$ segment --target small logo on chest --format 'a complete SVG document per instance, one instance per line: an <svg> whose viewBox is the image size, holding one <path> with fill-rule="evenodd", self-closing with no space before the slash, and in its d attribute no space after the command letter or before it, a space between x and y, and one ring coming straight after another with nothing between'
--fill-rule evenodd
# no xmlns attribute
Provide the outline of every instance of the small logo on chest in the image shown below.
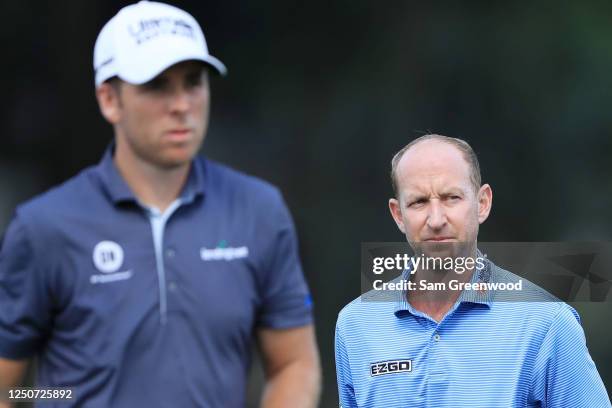
<svg viewBox="0 0 612 408"><path fill-rule="evenodd" d="M94 248L92 258L94 265L99 272L103 274L95 274L90 276L90 281L92 284L107 283L125 280L132 277L132 271L130 270L118 272L124 262L124 251L120 245L113 241L100 241Z"/></svg>
<svg viewBox="0 0 612 408"><path fill-rule="evenodd" d="M205 247L201 248L200 253L201 259L204 261L229 261L242 258L247 258L249 254L249 249L245 245L240 247L228 247L206 248Z"/></svg>
<svg viewBox="0 0 612 408"><path fill-rule="evenodd" d="M406 359L402 360L392 360L380 362L372 363L370 365L370 374L372 377L377 376L388 374L393 374L412 371L412 360Z"/></svg>
<svg viewBox="0 0 612 408"><path fill-rule="evenodd" d="M118 271L122 266L124 258L124 252L121 246L115 242L111 241L101 241L94 247L93 254L93 261L95 266L100 272L107 273L112 273Z"/></svg>

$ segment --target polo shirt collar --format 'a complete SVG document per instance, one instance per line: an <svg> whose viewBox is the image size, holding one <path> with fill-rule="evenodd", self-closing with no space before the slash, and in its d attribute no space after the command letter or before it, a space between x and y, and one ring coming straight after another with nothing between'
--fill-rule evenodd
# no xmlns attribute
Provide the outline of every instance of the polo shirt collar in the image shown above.
<svg viewBox="0 0 612 408"><path fill-rule="evenodd" d="M197 198L203 196L205 191L205 173L206 163L204 159L198 155L191 163L189 175L185 185L180 195L180 198L183 204L188 204L192 202Z"/></svg>
<svg viewBox="0 0 612 408"><path fill-rule="evenodd" d="M492 303L492 295L491 291L467 291L463 290L457 300L457 304L464 303L472 303L485 305L490 308ZM397 291L397 296L394 313L398 318L407 313L415 315L422 315L422 313L416 310L408 301L408 291ZM487 282L491 282L492 272L491 274L492 266L491 261L484 257L479 249L476 256L484 259L484 267L476 269L472 275L470 283ZM412 264L402 273L402 279L410 280Z"/></svg>
<svg viewBox="0 0 612 408"><path fill-rule="evenodd" d="M104 188L108 193L112 201L116 204L127 202L133 202L138 203L138 200L128 185L119 172L113 160L115 145L114 140L106 150L98 166L98 172ZM179 198L183 204L188 204L194 201L198 197L204 195L205 187L205 182L206 164L205 159L198 156L192 161L188 177Z"/></svg>

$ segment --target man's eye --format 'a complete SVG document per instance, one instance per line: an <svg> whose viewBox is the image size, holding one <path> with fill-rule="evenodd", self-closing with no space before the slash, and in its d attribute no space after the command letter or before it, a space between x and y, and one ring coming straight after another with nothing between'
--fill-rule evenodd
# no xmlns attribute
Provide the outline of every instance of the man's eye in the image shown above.
<svg viewBox="0 0 612 408"><path fill-rule="evenodd" d="M156 91L161 90L165 87L166 82L162 80L158 79L154 79L144 84L145 89L152 91Z"/></svg>
<svg viewBox="0 0 612 408"><path fill-rule="evenodd" d="M417 207L423 205L425 202L425 200L421 199L413 201L409 205L409 207Z"/></svg>
<svg viewBox="0 0 612 408"><path fill-rule="evenodd" d="M185 84L186 88L195 88L201 86L203 82L204 73L200 71L196 71L198 72L191 72L186 75L185 80Z"/></svg>
<svg viewBox="0 0 612 408"><path fill-rule="evenodd" d="M202 84L202 76L198 74L187 78L187 86L190 87L196 87Z"/></svg>
<svg viewBox="0 0 612 408"><path fill-rule="evenodd" d="M446 202L451 203L455 203L460 201L461 200L461 196L455 195L450 195L444 198L445 203Z"/></svg>

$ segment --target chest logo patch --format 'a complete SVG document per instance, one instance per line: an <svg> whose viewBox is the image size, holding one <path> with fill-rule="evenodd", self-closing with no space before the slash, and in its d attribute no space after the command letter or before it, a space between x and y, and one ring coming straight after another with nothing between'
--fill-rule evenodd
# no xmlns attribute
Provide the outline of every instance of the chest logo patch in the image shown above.
<svg viewBox="0 0 612 408"><path fill-rule="evenodd" d="M93 261L96 268L103 273L114 273L120 269L124 260L124 252L121 246L115 242L111 241L101 241L94 247L93 254Z"/></svg>
<svg viewBox="0 0 612 408"><path fill-rule="evenodd" d="M219 247L210 249L205 247L201 248L200 253L201 259L204 261L230 261L236 259L244 258L248 257L249 253L249 249L245 245L240 247Z"/></svg>
<svg viewBox="0 0 612 408"><path fill-rule="evenodd" d="M408 359L403 360L392 360L380 362L372 363L370 365L370 374L372 377L377 376L388 374L392 374L404 372L412 372L412 360Z"/></svg>

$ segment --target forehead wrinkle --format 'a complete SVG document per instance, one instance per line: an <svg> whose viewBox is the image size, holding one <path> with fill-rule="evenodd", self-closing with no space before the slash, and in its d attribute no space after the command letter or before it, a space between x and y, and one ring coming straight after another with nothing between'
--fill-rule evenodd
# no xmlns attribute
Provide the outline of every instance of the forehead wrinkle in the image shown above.
<svg viewBox="0 0 612 408"><path fill-rule="evenodd" d="M405 188L401 188L405 193L407 197L419 197L423 196L427 197L434 196L443 196L455 193L466 194L466 189L470 187L464 183L458 183L448 179L445 175L441 174L439 175L433 175L429 177L426 177L427 180L420 183L419 182L415 183L409 182L402 184Z"/></svg>
<svg viewBox="0 0 612 408"><path fill-rule="evenodd" d="M401 159L398 165L397 178L399 190L413 189L418 190L426 190L439 189L441 184L446 185L445 189L458 188L464 191L471 183L469 165L459 150L453 146L446 143L435 141L426 141L416 145L408 150Z"/></svg>

